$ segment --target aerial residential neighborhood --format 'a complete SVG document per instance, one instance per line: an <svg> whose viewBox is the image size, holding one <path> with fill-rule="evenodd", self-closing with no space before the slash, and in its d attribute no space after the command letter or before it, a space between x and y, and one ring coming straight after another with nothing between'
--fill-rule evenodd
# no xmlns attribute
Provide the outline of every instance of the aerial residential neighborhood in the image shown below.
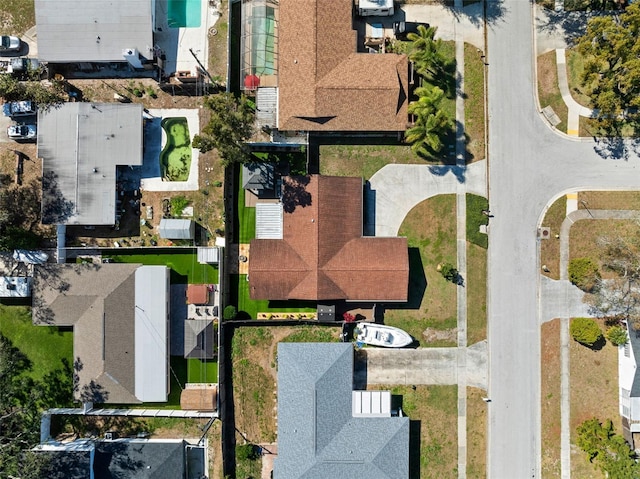
<svg viewBox="0 0 640 479"><path fill-rule="evenodd" d="M0 478L67 478L211 479L640 478L640 247L639 54L640 3L627 0L210 0L16 0L0 5Z"/></svg>

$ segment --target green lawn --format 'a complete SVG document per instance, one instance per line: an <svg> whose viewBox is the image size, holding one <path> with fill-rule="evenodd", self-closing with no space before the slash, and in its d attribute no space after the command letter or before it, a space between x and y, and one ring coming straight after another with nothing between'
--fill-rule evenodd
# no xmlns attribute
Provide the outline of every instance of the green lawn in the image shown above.
<svg viewBox="0 0 640 479"><path fill-rule="evenodd" d="M466 222L466 232L468 241L481 247L486 249L488 246L488 235L480 232L480 225L488 225L489 217L482 213L483 209L488 211L489 204L487 199L483 197L471 194L466 194L466 207L467 215Z"/></svg>
<svg viewBox="0 0 640 479"><path fill-rule="evenodd" d="M12 306L0 305L0 333L12 341L13 345L28 357L32 363L32 369L30 375L35 379L41 379L46 374L62 367L62 359L68 360L73 365L73 336L72 331L52 326L36 326L32 325L31 309L23 306Z"/></svg>
<svg viewBox="0 0 640 479"><path fill-rule="evenodd" d="M188 377L188 383L217 383L218 379L218 362L214 360L187 359Z"/></svg>
<svg viewBox="0 0 640 479"><path fill-rule="evenodd" d="M465 65L464 88L466 96L464 101L465 109L465 130L467 146L467 157L468 161L480 160L484 158L485 148L485 119L484 76L485 66L484 61L480 56L482 52L473 45L465 43L464 47Z"/></svg>
<svg viewBox="0 0 640 479"><path fill-rule="evenodd" d="M238 242L242 244L244 243L248 243L255 238L256 218L255 207L245 207L245 191L242 187L239 179L237 182L237 216L238 224L237 226Z"/></svg>
<svg viewBox="0 0 640 479"><path fill-rule="evenodd" d="M218 283L218 267L210 264L198 264L197 257L195 249L192 253L158 254L130 254L122 253L110 257L116 262L129 263L140 263L146 265L165 265L171 268L171 282L175 284L186 283L195 284Z"/></svg>
<svg viewBox="0 0 640 479"><path fill-rule="evenodd" d="M422 334L425 329L449 330L457 326L457 300L456 285L445 280L437 269L437 264L446 262L456 265L456 202L455 195L441 195L426 200L416 206L407 214L400 228L399 236L407 236L409 247L409 302L396 305L388 304L385 314L385 323L405 330L424 345L433 346L455 346L455 340L444 339L426 343Z"/></svg>
<svg viewBox="0 0 640 479"><path fill-rule="evenodd" d="M230 288L232 295L235 294L236 304L238 312L243 312L249 315L250 318L256 318L258 312L315 312L317 308L316 302L294 301L251 300L249 290L249 283L246 275L230 275Z"/></svg>

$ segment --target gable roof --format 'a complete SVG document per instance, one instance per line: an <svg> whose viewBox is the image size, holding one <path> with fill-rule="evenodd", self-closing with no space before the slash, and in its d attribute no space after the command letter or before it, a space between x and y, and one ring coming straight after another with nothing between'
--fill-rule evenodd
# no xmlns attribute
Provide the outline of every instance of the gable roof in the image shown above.
<svg viewBox="0 0 640 479"><path fill-rule="evenodd" d="M151 6L156 4L148 0L134 0L105 2L80 0L35 0L36 23L38 31L37 40L39 60L47 62L93 62L124 61L123 49L137 49L141 55L149 59L153 58L153 30Z"/></svg>
<svg viewBox="0 0 640 479"><path fill-rule="evenodd" d="M71 479L76 478L112 479L119 478L154 479L182 479L186 477L186 441L170 439L126 439L104 440L80 439L66 443L48 443L35 447L35 451L49 455L50 460L46 465L47 477Z"/></svg>
<svg viewBox="0 0 640 479"><path fill-rule="evenodd" d="M193 239L195 232L195 224L194 220L184 219L164 218L161 219L158 231L161 238L168 239Z"/></svg>
<svg viewBox="0 0 640 479"><path fill-rule="evenodd" d="M362 217L363 213L362 182L361 178L336 177L313 175L309 177L284 177L283 182L283 239L255 239L251 241L249 267L250 294L252 299L286 300L290 299L311 300L406 301L408 294L408 247L406 238L363 237Z"/></svg>
<svg viewBox="0 0 640 479"><path fill-rule="evenodd" d="M116 205L116 165L142 165L143 128L142 105L136 104L74 102L63 104L45 111L38 110L38 133L37 146L38 156L42 158L43 178L42 223L49 224L115 225Z"/></svg>
<svg viewBox="0 0 640 479"><path fill-rule="evenodd" d="M404 131L407 125L408 83L408 61L406 55L357 53L357 35L353 27L353 2L349 0L281 0L279 5L278 72L278 129L284 130L329 131Z"/></svg>
<svg viewBox="0 0 640 479"><path fill-rule="evenodd" d="M166 365L167 321L164 278L169 277L166 266L142 266L138 264L46 264L34 266L32 311L34 325L74 326L74 354L75 398L84 402L109 403L137 403L148 399L149 392L159 401L166 401ZM148 374L148 368L153 368L154 374Z"/></svg>
<svg viewBox="0 0 640 479"><path fill-rule="evenodd" d="M214 356L214 349L215 343L214 332L214 328L212 320L202 320L188 319L184 321L184 358L212 359Z"/></svg>
<svg viewBox="0 0 640 479"><path fill-rule="evenodd" d="M343 477L352 479L409 478L409 417L352 417L353 346L348 343L279 343L278 348L278 455L274 463L274 479L281 479Z"/></svg>

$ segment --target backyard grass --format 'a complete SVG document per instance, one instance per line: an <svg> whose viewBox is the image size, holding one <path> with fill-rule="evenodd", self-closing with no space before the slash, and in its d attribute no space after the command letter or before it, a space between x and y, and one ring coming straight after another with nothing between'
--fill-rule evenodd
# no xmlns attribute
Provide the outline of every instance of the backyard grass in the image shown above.
<svg viewBox="0 0 640 479"><path fill-rule="evenodd" d="M538 95L541 109L551 106L561 121L554 127L563 132L567 132L567 127L568 109L562 98L558 85L556 57L555 49L537 57L538 89Z"/></svg>
<svg viewBox="0 0 640 479"><path fill-rule="evenodd" d="M415 390L410 386L375 385L366 387L371 390L390 390L393 396L398 396L401 401L403 414L411 419L410 441L409 478L450 478L457 477L457 386L453 385L443 386L416 386ZM393 397L392 403L397 399Z"/></svg>
<svg viewBox="0 0 640 479"><path fill-rule="evenodd" d="M337 144L333 145L320 145L320 174L324 175L356 177L361 177L365 180L369 180L376 172L388 164L425 164L424 160L411 151L410 147L406 145L389 144L369 145L352 145Z"/></svg>
<svg viewBox="0 0 640 479"><path fill-rule="evenodd" d="M193 249L191 253L154 254L150 253L144 254L128 254L124 252L110 256L114 262L129 263L138 263L146 265L165 265L171 269L171 283L178 284L196 284L217 283L219 279L217 266L209 264L198 264L196 252Z"/></svg>
<svg viewBox="0 0 640 479"><path fill-rule="evenodd" d="M73 364L73 334L70 329L51 326L36 326L32 325L31 309L23 306L12 306L0 305L0 333L9 339L15 347L28 357L32 365L29 375L36 380L42 379L45 375L63 367L63 360L67 360L69 365Z"/></svg>
<svg viewBox="0 0 640 479"><path fill-rule="evenodd" d="M187 367L188 373L187 377L189 383L217 383L218 379L218 362L215 360L203 360L195 358L197 359L187 359Z"/></svg>
<svg viewBox="0 0 640 479"><path fill-rule="evenodd" d="M236 227L238 242L241 244L248 243L255 238L256 218L255 207L245 207L245 191L242 187L238 177L237 179L237 223Z"/></svg>
<svg viewBox="0 0 640 479"><path fill-rule="evenodd" d="M541 273L553 279L559 279L559 272L560 250L559 240L555 238L555 235L560 233L561 226L566 216L566 197L564 194L554 202L548 209L542 222L542 227L550 227L550 238L540 242L541 265L546 265L549 271Z"/></svg>
<svg viewBox="0 0 640 479"><path fill-rule="evenodd" d="M570 93L575 100L580 104L586 107L591 107L591 100L581 82L581 77L584 70L584 57L575 49L566 49L567 73Z"/></svg>
<svg viewBox="0 0 640 479"><path fill-rule="evenodd" d="M480 232L480 226L489 224L489 217L482 212L484 211L488 211L489 203L487 199L483 197L466 193L466 229L467 241L486 249L488 246L488 235Z"/></svg>
<svg viewBox="0 0 640 479"><path fill-rule="evenodd" d="M467 344L471 345L487 338L486 330L487 324L486 310L487 282L487 250L476 245L467 242L467 276L465 279L465 285L467 292Z"/></svg>
<svg viewBox="0 0 640 479"><path fill-rule="evenodd" d="M247 280L247 275L230 275L230 290L232 293L232 303L236 305L238 312L244 312L250 318L257 318L257 312L315 312L317 309L317 302L293 301L282 301L254 300L250 299L249 284Z"/></svg>
<svg viewBox="0 0 640 479"><path fill-rule="evenodd" d="M543 479L560 478L561 456L561 420L560 405L561 401L560 370L560 320L556 319L542 324L541 329L541 455L542 475Z"/></svg>
<svg viewBox="0 0 640 479"><path fill-rule="evenodd" d="M640 192L634 191L584 191L578 193L578 209L585 209L585 204L589 209L628 210L640 210Z"/></svg>
<svg viewBox="0 0 640 479"><path fill-rule="evenodd" d="M575 445L576 437L576 428L585 420L595 417L602 421L611 419L618 434L622 434L621 421L618 408L618 348L607 341L606 345L600 350L591 349L570 339L570 377L571 385L570 390L571 412L570 423L572 448L571 461L571 477L587 478L604 478L603 474L590 463L586 454ZM598 320L599 327L605 331L603 321Z"/></svg>
<svg viewBox="0 0 640 479"><path fill-rule="evenodd" d="M474 46L465 42L464 48L465 68L464 85L464 89L466 96L464 103L465 107L465 132L467 136L467 161L474 161L483 159L485 156L485 113L484 80L485 65L483 60L480 56L482 52Z"/></svg>
<svg viewBox="0 0 640 479"><path fill-rule="evenodd" d="M2 19L2 34L5 35L13 34L18 36L24 34L27 30L35 25L35 2L32 0L3 0L1 8L3 14Z"/></svg>
<svg viewBox="0 0 640 479"><path fill-rule="evenodd" d="M486 455L487 419L487 404L483 401L482 397L486 396L486 392L480 389L471 387L467 387L467 472L467 477L471 479L482 479L486 477Z"/></svg>
<svg viewBox="0 0 640 479"><path fill-rule="evenodd" d="M398 305L388 305L385 314L385 324L400 327L420 341L424 343L423 332L427 327L443 330L455 329L457 322L457 304L456 285L445 280L437 270L437 264L447 262L455 265L457 257L456 250L456 201L454 195L441 195L424 201L412 209L407 215L400 228L399 235L408 237L410 270L409 302ZM455 341L447 340L427 344L431 346L455 345Z"/></svg>
<svg viewBox="0 0 640 479"><path fill-rule="evenodd" d="M335 327L311 326L301 325L293 332L287 336L283 337L279 342L293 342L297 343L302 342L335 342L339 339L340 329Z"/></svg>

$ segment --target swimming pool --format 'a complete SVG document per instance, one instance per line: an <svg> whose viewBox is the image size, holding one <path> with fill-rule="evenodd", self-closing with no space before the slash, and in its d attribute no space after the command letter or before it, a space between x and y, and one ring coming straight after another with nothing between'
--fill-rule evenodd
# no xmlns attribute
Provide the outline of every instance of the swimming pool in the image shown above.
<svg viewBox="0 0 640 479"><path fill-rule="evenodd" d="M160 155L160 162L162 181L188 181L192 157L189 129L186 117L162 118L161 125L166 134L166 143Z"/></svg>
<svg viewBox="0 0 640 479"><path fill-rule="evenodd" d="M201 23L201 0L168 0L168 5L167 14L169 27L173 28L190 27L188 28L200 27Z"/></svg>

